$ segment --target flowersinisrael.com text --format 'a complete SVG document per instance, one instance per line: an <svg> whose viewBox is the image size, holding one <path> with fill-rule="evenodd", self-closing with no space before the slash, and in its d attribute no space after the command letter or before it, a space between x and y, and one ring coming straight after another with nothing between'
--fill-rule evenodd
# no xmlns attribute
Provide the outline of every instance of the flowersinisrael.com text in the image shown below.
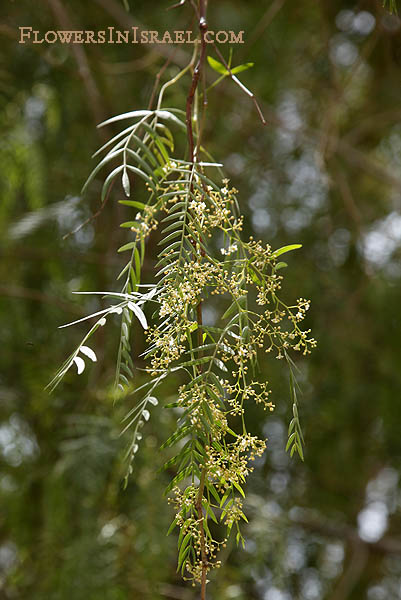
<svg viewBox="0 0 401 600"><path fill-rule="evenodd" d="M53 44L57 42L64 44L130 44L192 44L198 41L200 37L196 37L191 30L180 30L159 32L152 30L140 30L139 27L133 27L129 30L118 30L113 27L109 27L105 30L93 31L95 30L51 30L43 33L30 27L19 27L20 34L19 41L20 44L30 43L37 44ZM240 44L244 43L243 37L244 31L237 32L221 30L222 31L206 31L205 36L206 42L211 44L215 42L220 43Z"/></svg>

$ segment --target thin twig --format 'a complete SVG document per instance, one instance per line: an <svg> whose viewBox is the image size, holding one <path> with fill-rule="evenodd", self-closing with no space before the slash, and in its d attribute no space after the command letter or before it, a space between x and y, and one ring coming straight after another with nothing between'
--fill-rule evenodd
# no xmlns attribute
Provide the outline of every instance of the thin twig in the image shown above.
<svg viewBox="0 0 401 600"><path fill-rule="evenodd" d="M151 110L153 104L157 89L158 89L161 77L168 66L173 60L177 49L177 45L174 52L169 56L164 64L156 76L149 103L148 110ZM193 57L186 67L178 74L169 81L165 83L160 92L157 107L158 111L161 107L161 103L165 89L170 86L174 84L192 65L195 55L194 51ZM192 28L193 22L192 18L192 22L189 28Z"/></svg>
<svg viewBox="0 0 401 600"><path fill-rule="evenodd" d="M258 102L254 94L234 75L224 57L214 42L213 41L213 46L217 54L221 60L228 72L231 78L242 90L247 96L251 98L255 106L260 118L263 125L267 125L265 118Z"/></svg>
<svg viewBox="0 0 401 600"><path fill-rule="evenodd" d="M351 143L353 131L340 140L333 140L337 145L337 150L355 167L365 172L370 176L398 189L401 189L401 179L393 175L388 169L366 155ZM144 25L125 11L116 0L96 0L94 1L113 17L115 21L125 28L134 26L147 30L148 26ZM153 50L163 56L170 57L175 64L182 67L188 64L188 53L179 48L172 57L173 51L168 44L154 44ZM285 131L290 131L294 134L294 131L289 129L274 109L266 103L262 103L263 111L268 116L268 122ZM319 131L312 127L308 127L295 132L297 138L310 142L316 142L319 136ZM374 128L375 124L379 127L384 124L379 115L374 115L367 118L368 126L364 125L368 129ZM232 88L223 88L223 92L232 97ZM394 121L398 116L394 115ZM222 59L223 65L226 60ZM260 114L261 109L257 112Z"/></svg>
<svg viewBox="0 0 401 600"><path fill-rule="evenodd" d="M82 45L78 44L71 44L71 50L78 66L78 72L80 77L87 92L87 96L89 107L97 124L106 118L106 112L102 104L101 96L94 77L90 68L87 57ZM63 29L72 30L76 29L64 5L58 0L47 0L50 7L57 21ZM105 131L100 134L106 136L107 134Z"/></svg>
<svg viewBox="0 0 401 600"><path fill-rule="evenodd" d="M365 541L360 538L357 530L352 526L335 521L331 521L321 516L320 518L305 511L305 513L292 519L289 523L293 523L305 529L319 534L320 535L331 537L346 541L350 543L361 543L372 552L380 554L392 554L401 555L401 540L397 537L384 537L377 541L373 542L369 542Z"/></svg>
<svg viewBox="0 0 401 600"><path fill-rule="evenodd" d="M99 5L109 14L125 29L132 27L136 27L140 30L147 30L148 28L130 14L126 12L117 0L94 0ZM188 53L179 48L171 48L169 44L156 43L152 48L161 55L167 58L171 57L177 65L184 67L188 62Z"/></svg>
<svg viewBox="0 0 401 600"><path fill-rule="evenodd" d="M366 566L369 556L368 550L363 543L355 542L351 544L350 551L350 557L342 575L334 592L330 599L331 600L345 600L350 597L355 587L358 582L363 571Z"/></svg>
<svg viewBox="0 0 401 600"><path fill-rule="evenodd" d="M275 0L268 8L264 15L260 20L254 31L251 34L247 42L247 55L250 48L256 41L270 24L281 9L285 5L286 0Z"/></svg>
<svg viewBox="0 0 401 600"><path fill-rule="evenodd" d="M200 121L200 127L199 127L197 143L195 152L195 156L196 160L198 159L201 142L203 135L204 128L205 124L208 101L206 81L206 74L204 69L202 75L202 113ZM203 181L203 187L206 193L206 187Z"/></svg>
<svg viewBox="0 0 401 600"><path fill-rule="evenodd" d="M359 150L348 139L348 135L340 140L334 140L337 144L337 149L348 161L352 165L365 172L372 177L382 181L398 189L401 189L401 179L393 175L388 168L382 166L376 161L366 156L363 152ZM119 23L125 28L137 26L140 29L149 29L144 25L123 10L116 0L94 0ZM173 59L172 52L168 44L155 44L153 49L161 55L167 57L171 57L172 61L179 66L183 67L188 64L188 53L181 49L174 53ZM263 111L267 114L269 123L285 131L289 129L273 108L266 103L263 103ZM309 127L295 132L296 136L301 139L314 142L318 139L319 133L314 127ZM383 125L383 121L375 115L366 120L369 122L369 129L374 127L376 123L379 127ZM223 89L223 93L232 96L232 92L230 87ZM261 109L257 109L260 115ZM395 121L398 117L394 116ZM353 132L351 129L350 137ZM292 134L295 131L290 130ZM226 62L222 59L223 64Z"/></svg>
<svg viewBox="0 0 401 600"><path fill-rule="evenodd" d="M336 160L336 174L335 181L337 185L343 200L345 208L354 223L357 230L360 230L361 224L361 214L353 196L349 183L342 169L340 164Z"/></svg>
<svg viewBox="0 0 401 600"><path fill-rule="evenodd" d="M100 61L100 64L104 71L107 75L118 76L125 75L125 74L147 69L160 59L160 54L156 52L152 52L150 49L149 53L142 57L130 61L122 62L112 62Z"/></svg>
<svg viewBox="0 0 401 600"><path fill-rule="evenodd" d="M207 0L200 0L200 11L199 26L201 33L201 50L199 59L194 71L191 85L187 99L186 106L186 119L188 139L189 149L189 161L193 163L194 157L194 145L192 119L192 110L195 93L204 64L206 56L206 44L205 33L207 32L206 9L206 4Z"/></svg>
<svg viewBox="0 0 401 600"><path fill-rule="evenodd" d="M181 1L171 6L166 9L168 11L179 7L184 5L187 0L179 0Z"/></svg>
<svg viewBox="0 0 401 600"><path fill-rule="evenodd" d="M101 213L106 205L108 200L115 181L115 179L114 179L100 207L97 212L89 217L75 229L64 235L62 239L64 240L68 238L72 235L75 234L88 224L97 218Z"/></svg>
<svg viewBox="0 0 401 600"><path fill-rule="evenodd" d="M81 316L83 313L82 308L71 303L65 302L58 297L49 295L38 290L30 289L17 286L0 285L0 297L5 297L18 298L26 300L31 300L56 306L64 311L74 313Z"/></svg>
<svg viewBox="0 0 401 600"><path fill-rule="evenodd" d="M153 104L160 81L161 77L171 62L172 60L172 56L169 56L157 74L155 78L155 80L151 95L148 106L148 110L152 109Z"/></svg>

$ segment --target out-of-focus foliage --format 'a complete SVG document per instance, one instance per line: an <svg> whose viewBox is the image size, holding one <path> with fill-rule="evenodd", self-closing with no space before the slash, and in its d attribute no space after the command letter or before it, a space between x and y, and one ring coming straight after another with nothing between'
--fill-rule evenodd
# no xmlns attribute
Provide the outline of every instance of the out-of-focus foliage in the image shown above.
<svg viewBox="0 0 401 600"><path fill-rule="evenodd" d="M300 410L306 441L305 463L290 460L284 450L290 411L288 384L280 361L265 374L275 392L276 411L262 420L257 409L250 428L269 438L266 460L259 462L249 484L247 544L245 552L228 543L223 567L214 578L208 594L214 599L302 600L391 599L401 595L400 442L401 416L400 325L401 157L401 21L374 0L351 3L344 0L244 2L222 0L209 6L210 28L244 30L245 44L234 48L233 65L254 61L255 66L239 76L258 97L269 125L263 128L252 102L227 78L210 92L205 135L210 149L224 159L232 184L241 190L240 200L248 233L277 247L299 241L304 247L291 257L284 293L313 299L309 322L320 345L306 365L299 360ZM118 227L125 210L118 202L123 192L117 186L100 216L78 232L62 238L99 209L100 178L84 199L79 191L92 165L90 156L104 139L94 125L106 116L146 106L157 74L172 46L18 44L20 25L40 30L128 28L137 25L159 31L190 28L191 24L186 6L166 12L169 3L134 1L128 14L117 0L72 1L50 0L39 8L32 1L5 2L0 29L0 220L1 224L0 307L1 328L0 407L0 596L34 600L160 598L196 598L175 575L175 538L165 536L172 515L161 495L168 477L157 471L163 460L158 449L175 426L159 405L152 416L127 491L122 491L124 438L119 437L122 419L134 398L113 405L111 390L117 339L100 331L96 339L98 362L79 379L73 373L51 397L43 389L59 364L77 342L77 331L57 332L58 325L103 307L100 301L70 294L73 290L112 289L122 263L115 250L128 238ZM191 48L180 45L162 77L162 82L187 61ZM171 107L184 105L188 80L169 94ZM132 344L137 356L144 350L139 328ZM166 403L175 388L164 389ZM145 278L154 268L145 262ZM218 75L209 69L210 85ZM229 47L220 47L227 59Z"/></svg>

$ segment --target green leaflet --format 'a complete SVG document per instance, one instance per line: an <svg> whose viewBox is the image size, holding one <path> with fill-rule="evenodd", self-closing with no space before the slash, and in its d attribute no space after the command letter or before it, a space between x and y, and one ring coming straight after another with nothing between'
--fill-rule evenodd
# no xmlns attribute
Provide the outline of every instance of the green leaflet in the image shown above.
<svg viewBox="0 0 401 600"><path fill-rule="evenodd" d="M184 479L192 474L193 470L193 466L191 466L184 469L180 472L177 475L170 483L167 487L164 492L164 495L166 495L179 483Z"/></svg>
<svg viewBox="0 0 401 600"><path fill-rule="evenodd" d="M181 229L178 231L174 231L158 243L158 245L165 244L167 244L172 240L182 235L182 233Z"/></svg>
<svg viewBox="0 0 401 600"><path fill-rule="evenodd" d="M125 228L135 228L139 226L140 224L136 221L129 221L120 224L120 227Z"/></svg>
<svg viewBox="0 0 401 600"><path fill-rule="evenodd" d="M224 75L229 76L231 70L231 74L237 74L254 66L254 63L252 62L245 63L236 67L230 68L230 71L221 63L209 55L207 58L209 64L213 70L220 74Z"/></svg>
<svg viewBox="0 0 401 600"><path fill-rule="evenodd" d="M187 425L185 425L181 427L171 436L162 444L161 449L167 448L172 446L184 437L191 431L191 427Z"/></svg>
<svg viewBox="0 0 401 600"><path fill-rule="evenodd" d="M241 301L242 303L246 302L246 295L244 295L239 298L239 299L234 301L229 307L223 315L222 318L223 320L228 318L229 317L235 312L238 307L241 307Z"/></svg>
<svg viewBox="0 0 401 600"><path fill-rule="evenodd" d="M138 175L143 179L156 194L157 190L154 181L146 174L140 169L129 164L125 167L129 170Z"/></svg>
<svg viewBox="0 0 401 600"><path fill-rule="evenodd" d="M130 242L120 247L118 250L119 253L122 252L129 250L131 250L136 247L136 242L134 241L135 242Z"/></svg>
<svg viewBox="0 0 401 600"><path fill-rule="evenodd" d="M298 249L302 247L302 244L291 244L293 245L288 245L281 248L277 250L272 253L272 257L276 258L285 253L293 250Z"/></svg>
<svg viewBox="0 0 401 600"><path fill-rule="evenodd" d="M183 562L188 554L190 549L189 543L192 538L192 534L188 533L184 538L181 545L179 553L177 571L179 570L183 563Z"/></svg>
<svg viewBox="0 0 401 600"><path fill-rule="evenodd" d="M169 162L170 158L166 148L162 142L159 135L155 132L155 130L150 127L147 123L143 123L143 127L152 138L154 141L164 160L164 162L161 162L162 165Z"/></svg>
<svg viewBox="0 0 401 600"><path fill-rule="evenodd" d="M119 203L125 205L137 208L140 210L143 210L146 206L145 204L137 201L127 200L120 200Z"/></svg>
<svg viewBox="0 0 401 600"><path fill-rule="evenodd" d="M104 157L92 171L83 186L81 192L83 194L85 193L90 184L93 180L98 172L102 169L102 167L122 153L124 149L119 149L119 150L111 152Z"/></svg>
<svg viewBox="0 0 401 600"><path fill-rule="evenodd" d="M208 362L214 358L210 356L207 357L203 357L189 361L183 362L185 363L180 363L180 367L193 366L204 364Z"/></svg>
<svg viewBox="0 0 401 600"><path fill-rule="evenodd" d="M181 232L182 228L182 223L179 221L181 220L175 220L175 221L165 228L162 232L163 235L170 232L174 230L180 229ZM159 245L164 242L165 244L167 240L163 240L163 242L160 242L159 241Z"/></svg>
<svg viewBox="0 0 401 600"><path fill-rule="evenodd" d="M169 254L175 249L181 246L181 241L176 241L171 244L166 248L165 248L158 254L158 258L162 257L166 257Z"/></svg>
<svg viewBox="0 0 401 600"><path fill-rule="evenodd" d="M180 461L187 458L191 454L191 450L189 449L184 450L186 451L182 451L178 454L169 460L165 462L163 466L158 470L160 471L169 469ZM189 442L191 442L190 439Z"/></svg>
<svg viewBox="0 0 401 600"><path fill-rule="evenodd" d="M177 525L177 518L175 518L171 524L166 534L167 536L171 534L174 529Z"/></svg>

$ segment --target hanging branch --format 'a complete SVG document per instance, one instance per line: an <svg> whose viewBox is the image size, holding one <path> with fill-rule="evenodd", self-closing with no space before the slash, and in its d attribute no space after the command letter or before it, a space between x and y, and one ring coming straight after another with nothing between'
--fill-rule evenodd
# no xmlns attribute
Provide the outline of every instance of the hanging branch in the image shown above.
<svg viewBox="0 0 401 600"><path fill-rule="evenodd" d="M175 508L175 517L168 533L178 527L178 569L184 578L200 585L200 600L206 600L207 574L222 563L215 558L234 530L237 544L245 542L239 525L247 520L243 511L244 485L253 468L252 461L263 454L267 441L247 432L246 415L251 401L270 411L274 410L267 381L260 381L255 374L259 355L263 351L274 354L277 359L286 358L290 368L291 394L294 417L290 425L288 450L303 458L303 438L299 423L295 382L289 350L308 355L316 341L300 325L310 304L302 297L288 307L278 296L283 277L280 270L287 266L279 257L301 246L295 243L276 250L260 241L242 239L243 222L235 190L224 176L220 165L211 158L201 141L207 103L205 80L207 17L207 0L199 0L195 9L200 35L200 45L195 46L193 56L174 77L161 86L155 110L148 109L131 111L108 119L101 126L122 122L130 122L94 154L103 156L88 178L83 192L103 168L109 170L102 187L101 201L105 204L112 185L119 180L127 199L120 202L134 212L130 220L123 223L129 239L117 252L128 253L129 258L117 279L122 281L119 292L92 292L106 297L110 306L67 325L92 321L89 331L61 367L48 386L53 390L73 366L82 374L88 360L97 361L96 354L87 344L100 328L117 318L120 325L120 337L116 361L115 400L127 402L135 395L136 400L123 419L122 433L132 432L126 455L128 466L125 480L127 484L147 421L151 418L166 377L181 375L175 401L163 408L179 408L176 428L161 448L175 448L175 455L161 468L177 470L165 492ZM149 236L160 227L162 248L156 265L155 284L142 282L142 268ZM143 355L149 380L136 387L132 343L138 328L143 329L148 346ZM184 110L164 107L164 94L191 70L192 75ZM223 307L216 326L203 323L202 303L218 296L218 308ZM175 155L175 137L184 131L188 147L187 161ZM132 197L131 177L143 182L147 197L146 203ZM210 522L220 523L224 536L218 539L210 530ZM156 309L149 324L147 314L149 305ZM226 65L227 71L237 84L233 71ZM200 97L203 103L199 119ZM203 94L198 91L202 82Z"/></svg>
<svg viewBox="0 0 401 600"><path fill-rule="evenodd" d="M207 52L207 46L205 36L207 32L208 28L206 16L207 8L207 0L199 0L199 27L201 38L201 48L199 58L194 70L191 84L187 98L186 105L186 120L189 154L189 162L193 164L195 157L195 151L192 118L193 105L195 95L204 66ZM202 503L207 472L206 466L202 470L198 495L196 501L196 509L199 522L201 557L202 568L201 577L201 600L206 600L206 589L208 564L206 550L206 546L203 522L203 514ZM198 342L200 348L203 342L203 327L202 300L200 300L197 306ZM199 372L202 372L202 363L199 367ZM198 138L197 147L200 145L200 138ZM193 193L193 185L191 182L191 193ZM196 247L196 241L193 242L194 250Z"/></svg>

